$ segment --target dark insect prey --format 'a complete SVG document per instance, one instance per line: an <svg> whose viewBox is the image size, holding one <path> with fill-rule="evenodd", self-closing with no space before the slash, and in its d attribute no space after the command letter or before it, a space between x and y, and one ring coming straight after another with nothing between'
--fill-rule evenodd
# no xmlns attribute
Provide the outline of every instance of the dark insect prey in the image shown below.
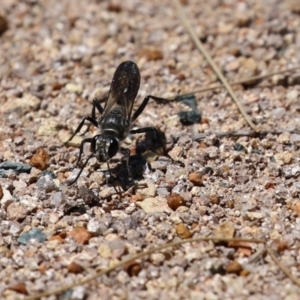
<svg viewBox="0 0 300 300"><path fill-rule="evenodd" d="M140 84L140 73L136 63L127 61L120 64L114 74L107 99L103 108L97 98L93 99L93 104L91 116L84 117L73 134L65 144L72 140L75 135L78 134L86 121L91 122L85 132L89 131L89 126L92 124L100 129L100 133L91 138L83 139L80 146L80 150L77 165L81 159L85 142L91 144L91 154L87 159L75 179L71 184L75 183L91 157L95 156L100 162L107 162L109 168L108 161L121 149L126 155L126 161L129 177L132 177L129 162L129 150L120 147L120 143L127 137L129 133L135 134L153 131L156 135L157 139L164 151L165 155L167 154L163 144L159 139L158 133L156 127L146 127L134 130L130 129L131 125L143 111L150 99L160 102L167 100L162 98L156 97L149 95L145 97L142 103L136 111L132 112L134 101L138 92ZM97 121L96 117L96 109L101 115Z"/></svg>

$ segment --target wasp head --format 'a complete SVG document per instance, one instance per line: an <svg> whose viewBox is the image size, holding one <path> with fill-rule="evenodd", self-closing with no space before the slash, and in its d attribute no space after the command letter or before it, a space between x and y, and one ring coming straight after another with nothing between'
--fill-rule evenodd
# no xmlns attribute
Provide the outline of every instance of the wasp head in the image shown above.
<svg viewBox="0 0 300 300"><path fill-rule="evenodd" d="M115 137L99 135L95 137L96 142L95 145L95 149L91 149L95 152L95 155L99 161L103 162L106 161L114 156L115 156L119 149L119 141Z"/></svg>

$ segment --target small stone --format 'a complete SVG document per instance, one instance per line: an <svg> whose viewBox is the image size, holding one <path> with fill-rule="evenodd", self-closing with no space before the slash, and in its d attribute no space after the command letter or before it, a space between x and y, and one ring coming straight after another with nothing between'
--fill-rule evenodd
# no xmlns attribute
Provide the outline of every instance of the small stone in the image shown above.
<svg viewBox="0 0 300 300"><path fill-rule="evenodd" d="M287 0L288 5L290 9L293 13L300 13L300 2L297 0Z"/></svg>
<svg viewBox="0 0 300 300"><path fill-rule="evenodd" d="M8 161L7 161L0 164L0 169L7 171L10 170L18 174L23 173L30 173L32 167L31 166L27 164L14 162Z"/></svg>
<svg viewBox="0 0 300 300"><path fill-rule="evenodd" d="M58 133L58 137L61 142L63 143L68 142L66 145L66 146L75 147L80 147L80 145L83 139L82 136L76 135L74 136L72 140L68 141L71 135L73 135L68 131L64 130L60 130Z"/></svg>
<svg viewBox="0 0 300 300"><path fill-rule="evenodd" d="M179 146L174 146L172 150L168 152L169 155L173 160L178 161L182 158L183 150L183 148Z"/></svg>
<svg viewBox="0 0 300 300"><path fill-rule="evenodd" d="M160 212L171 211L167 203L167 200L164 198L160 197L157 197L153 198L147 198L144 200L140 202L137 202L137 206L138 205L147 213Z"/></svg>
<svg viewBox="0 0 300 300"><path fill-rule="evenodd" d="M16 221L12 221L11 223L10 221L9 233L14 236L18 236L19 234L22 230L21 225L20 223Z"/></svg>
<svg viewBox="0 0 300 300"><path fill-rule="evenodd" d="M150 48L145 48L140 50L138 54L139 57L144 57L148 60L161 60L163 57L162 51L153 47L148 47Z"/></svg>
<svg viewBox="0 0 300 300"><path fill-rule="evenodd" d="M196 186L202 186L203 184L203 175L198 172L193 172L188 175L188 177L189 181L195 185Z"/></svg>
<svg viewBox="0 0 300 300"><path fill-rule="evenodd" d="M157 192L156 189L156 187L154 183L150 181L143 181L139 182L139 184L143 184L145 183L147 184L147 188L142 189L138 189L138 191L137 192L145 197L145 198L150 197L155 197Z"/></svg>
<svg viewBox="0 0 300 300"><path fill-rule="evenodd" d="M233 60L226 65L225 70L228 72L230 72L238 70L240 66L240 61L237 59L235 59Z"/></svg>
<svg viewBox="0 0 300 300"><path fill-rule="evenodd" d="M140 272L142 269L142 268L141 264L135 261L132 261L130 262L126 264L125 263L124 269L128 274L130 277L137 276Z"/></svg>
<svg viewBox="0 0 300 300"><path fill-rule="evenodd" d="M22 204L17 202L12 202L14 203L9 204L7 208L7 215L10 220L14 220L21 221L25 219L28 214L28 210L26 206Z"/></svg>
<svg viewBox="0 0 300 300"><path fill-rule="evenodd" d="M66 203L66 202L63 196L62 192L56 192L52 193L52 194L50 198L51 203L53 204L55 208L59 208L60 207L65 203Z"/></svg>
<svg viewBox="0 0 300 300"><path fill-rule="evenodd" d="M50 237L49 241L58 241L60 243L64 243L65 241L64 242L64 237L61 235L52 235L54 236Z"/></svg>
<svg viewBox="0 0 300 300"><path fill-rule="evenodd" d="M218 196L216 195L212 195L210 196L209 196L211 204L217 204L217 206L220 202L220 200Z"/></svg>
<svg viewBox="0 0 300 300"><path fill-rule="evenodd" d="M290 142L293 143L299 143L300 141L300 134L291 134L290 138Z"/></svg>
<svg viewBox="0 0 300 300"><path fill-rule="evenodd" d="M293 159L293 154L287 151L283 151L283 152L275 154L274 156L275 160L279 165L283 165L292 163Z"/></svg>
<svg viewBox="0 0 300 300"><path fill-rule="evenodd" d="M181 223L180 223L175 226L175 228L176 232L179 237L183 239L187 239L192 237L192 233L190 231L186 226L185 224Z"/></svg>
<svg viewBox="0 0 300 300"><path fill-rule="evenodd" d="M57 223L59 219L59 215L55 212L51 212L49 215L49 222L53 224Z"/></svg>
<svg viewBox="0 0 300 300"><path fill-rule="evenodd" d="M226 207L231 209L234 208L235 204L234 206L234 201L232 200L228 200L226 203Z"/></svg>
<svg viewBox="0 0 300 300"><path fill-rule="evenodd" d="M8 28L8 22L7 18L3 15L0 15L0 37Z"/></svg>
<svg viewBox="0 0 300 300"><path fill-rule="evenodd" d="M26 285L23 283L17 283L17 284L10 286L9 289L16 292L24 295L28 295L27 288L26 290Z"/></svg>
<svg viewBox="0 0 300 300"><path fill-rule="evenodd" d="M67 83L65 87L68 92L74 93L81 94L83 90L83 86L81 84Z"/></svg>
<svg viewBox="0 0 300 300"><path fill-rule="evenodd" d="M77 274L82 273L84 269L83 268L83 267L75 262L70 263L67 267L68 271L69 272L75 274Z"/></svg>
<svg viewBox="0 0 300 300"><path fill-rule="evenodd" d="M186 171L185 168L183 168L176 166L170 165L167 169L165 177L166 182L175 182L180 176L185 175Z"/></svg>
<svg viewBox="0 0 300 300"><path fill-rule="evenodd" d="M32 112L37 111L40 106L41 100L35 96L28 94L24 93L22 98L19 98L11 99L0 106L0 112L3 113L8 114L14 112L22 116L30 112Z"/></svg>
<svg viewBox="0 0 300 300"><path fill-rule="evenodd" d="M31 240L35 240L41 243L44 243L46 239L46 235L41 231L42 230L38 228L34 228L29 231L25 233L21 234L17 240L20 243L25 245Z"/></svg>
<svg viewBox="0 0 300 300"><path fill-rule="evenodd" d="M240 273L243 269L241 265L236 261L233 261L229 263L226 267L226 272L229 274L235 274L239 275Z"/></svg>
<svg viewBox="0 0 300 300"><path fill-rule="evenodd" d="M285 132L281 134L280 134L277 139L278 142L284 144L289 144L290 142L290 133L286 132Z"/></svg>
<svg viewBox="0 0 300 300"><path fill-rule="evenodd" d="M125 253L126 249L126 247L124 241L117 239L118 240L113 240L108 243L110 249L112 253L112 257L115 258L121 258L121 256Z"/></svg>
<svg viewBox="0 0 300 300"><path fill-rule="evenodd" d="M239 69L239 76L242 78L247 78L252 77L258 74L258 66L256 61L252 58L246 58L242 57L241 61L242 63L241 67ZM253 80L246 83L243 84L245 85L252 85L258 82L258 80Z"/></svg>
<svg viewBox="0 0 300 300"><path fill-rule="evenodd" d="M44 170L48 168L49 164L49 155L47 151L45 149L41 148L37 150L36 154L34 154L30 160L30 165L36 167L37 169Z"/></svg>
<svg viewBox="0 0 300 300"><path fill-rule="evenodd" d="M295 213L296 213L299 218L300 216L300 200L296 201L294 204L293 202L292 209Z"/></svg>
<svg viewBox="0 0 300 300"><path fill-rule="evenodd" d="M110 212L112 217L120 219L123 219L128 218L128 214L122 210L111 210Z"/></svg>
<svg viewBox="0 0 300 300"><path fill-rule="evenodd" d="M111 251L110 247L106 244L102 243L104 244L100 244L100 246L98 248L98 252L100 256L100 257L104 258L108 258L111 257L112 254Z"/></svg>
<svg viewBox="0 0 300 300"><path fill-rule="evenodd" d="M22 136L18 136L14 138L14 142L16 146L20 146L24 144L24 142L25 138Z"/></svg>
<svg viewBox="0 0 300 300"><path fill-rule="evenodd" d="M116 193L116 191L114 187L107 187L103 188L99 193L98 196L103 199L109 198L110 197Z"/></svg>
<svg viewBox="0 0 300 300"><path fill-rule="evenodd" d="M7 209L7 208L10 204L14 202L14 199L9 190L2 188L1 187L2 191L2 197L0 201L1 205L2 208Z"/></svg>
<svg viewBox="0 0 300 300"><path fill-rule="evenodd" d="M230 222L225 222L216 227L214 231L213 236L220 239L225 238L233 238L235 233L235 230L234 225Z"/></svg>
<svg viewBox="0 0 300 300"><path fill-rule="evenodd" d="M91 233L87 231L84 227L75 227L72 231L68 232L68 236L73 238L75 239L77 243L83 244L87 244L91 237Z"/></svg>
<svg viewBox="0 0 300 300"><path fill-rule="evenodd" d="M274 109L271 112L273 118L279 120L281 120L286 114L286 109L283 107L278 107Z"/></svg>
<svg viewBox="0 0 300 300"><path fill-rule="evenodd" d="M287 99L291 101L297 100L298 98L299 92L296 90L292 90L288 92L287 95Z"/></svg>
<svg viewBox="0 0 300 300"><path fill-rule="evenodd" d="M47 193L57 190L58 188L53 179L51 176L47 175L45 176L40 177L36 183L36 185L40 190L44 190Z"/></svg>
<svg viewBox="0 0 300 300"><path fill-rule="evenodd" d="M164 254L162 253L153 253L152 255L151 253L150 259L153 265L158 266L162 264L165 260L166 259Z"/></svg>
<svg viewBox="0 0 300 300"><path fill-rule="evenodd" d="M61 124L57 122L58 121L52 119L46 118L43 123L39 126L37 133L38 136L52 136L58 132L61 128Z"/></svg>
<svg viewBox="0 0 300 300"><path fill-rule="evenodd" d="M184 199L178 194L172 193L174 194L170 194L167 199L168 206L174 211L176 211L177 208L184 205L185 203Z"/></svg>
<svg viewBox="0 0 300 300"><path fill-rule="evenodd" d="M166 161L158 160L151 162L151 169L155 170L157 169L163 171L165 171L167 169L167 165L170 164Z"/></svg>
<svg viewBox="0 0 300 300"><path fill-rule="evenodd" d="M248 212L246 213L247 215L251 220L256 219L262 219L264 218L264 214L261 212Z"/></svg>

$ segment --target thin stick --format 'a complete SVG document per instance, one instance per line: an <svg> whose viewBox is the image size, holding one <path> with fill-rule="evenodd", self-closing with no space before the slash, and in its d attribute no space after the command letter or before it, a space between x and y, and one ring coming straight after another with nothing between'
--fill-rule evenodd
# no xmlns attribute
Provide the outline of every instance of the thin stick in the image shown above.
<svg viewBox="0 0 300 300"><path fill-rule="evenodd" d="M259 132L260 130L254 124L250 119L248 115L245 111L241 103L239 102L232 89L225 78L220 70L216 65L209 54L208 53L205 49L203 45L200 41L192 27L188 21L183 11L183 9L179 1L180 0L173 0L177 10L182 23L185 28L188 32L191 38L195 44L196 46L205 58L213 69L216 74L225 87L228 92L236 104L238 108L248 124L255 132Z"/></svg>
<svg viewBox="0 0 300 300"><path fill-rule="evenodd" d="M244 136L251 137L257 137L266 136L267 134L278 135L283 134L281 133L287 132L292 134L294 133L298 134L300 133L300 129L291 130L287 130L281 129L283 130L272 130L266 131L256 132L252 130L249 131L245 130L238 131L222 132L208 132L195 135L193 138L194 141L199 141L204 139L208 136L213 135L211 134L217 135L215 136L219 138L228 137L240 137Z"/></svg>
<svg viewBox="0 0 300 300"><path fill-rule="evenodd" d="M276 256L273 251L269 246L265 245L266 246L266 250L268 254L269 254L271 258L284 274L295 284L299 287L300 287L300 281L295 277L291 274L287 267L282 264L281 263Z"/></svg>
<svg viewBox="0 0 300 300"><path fill-rule="evenodd" d="M256 80L261 80L272 76L289 72L293 72L299 70L300 68L300 66L299 66L292 68L278 71L269 73L268 74L260 75L255 76L239 80L240 81L237 81L229 83L231 86L236 85L247 83ZM202 88L198 90L191 92L183 94L178 95L180 96L187 96L192 95L198 93L209 91L217 89L224 88L224 85L214 85L216 86ZM174 100L174 97L170 97L169 100Z"/></svg>

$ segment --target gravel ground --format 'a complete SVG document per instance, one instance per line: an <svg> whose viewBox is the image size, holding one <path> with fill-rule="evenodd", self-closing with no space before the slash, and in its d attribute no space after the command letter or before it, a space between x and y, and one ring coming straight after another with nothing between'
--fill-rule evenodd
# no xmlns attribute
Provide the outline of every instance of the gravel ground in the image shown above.
<svg viewBox="0 0 300 300"><path fill-rule="evenodd" d="M300 72L289 73L233 87L254 123L263 130L282 130L280 135L269 134L258 137L218 137L212 133L199 142L196 137L205 132L217 133L250 129L225 91L221 89L195 95L202 121L191 125L182 125L177 113L188 108L177 102L158 104L151 100L142 114L133 125L137 127L156 126L164 135L169 157L165 156L151 135L130 135L123 144L131 151L131 163L137 187L120 195L115 193L114 185L120 190L126 182L127 172L122 160L122 154L118 154L111 160L112 176L108 177L107 165L92 158L74 186L66 184L77 175L76 163L82 136L76 136L68 146L62 146L83 118L91 113L93 97L106 98L114 71L121 62L131 59L140 67L141 83L137 103L149 94L165 98L192 91L217 83L216 76L190 40L181 24L173 6L157 1L126 0L122 1L18 0L2 0L0 8L0 126L0 291L1 299L17 299L64 285L92 274L134 254L157 245L190 237L209 236L215 232L235 237L268 239L277 256L293 275L299 278L300 190L300 132ZM247 243L232 245L203 242L184 245L155 253L91 282L68 291L59 297L51 296L46 299L299 299L299 290L261 250L261 246ZM195 31L229 81L300 66L300 1L253 0L245 1L232 0L208 2L187 0L182 2ZM92 127L84 137L94 136L98 131ZM89 153L89 147L84 147L84 160ZM184 167L173 160L184 162Z"/></svg>

